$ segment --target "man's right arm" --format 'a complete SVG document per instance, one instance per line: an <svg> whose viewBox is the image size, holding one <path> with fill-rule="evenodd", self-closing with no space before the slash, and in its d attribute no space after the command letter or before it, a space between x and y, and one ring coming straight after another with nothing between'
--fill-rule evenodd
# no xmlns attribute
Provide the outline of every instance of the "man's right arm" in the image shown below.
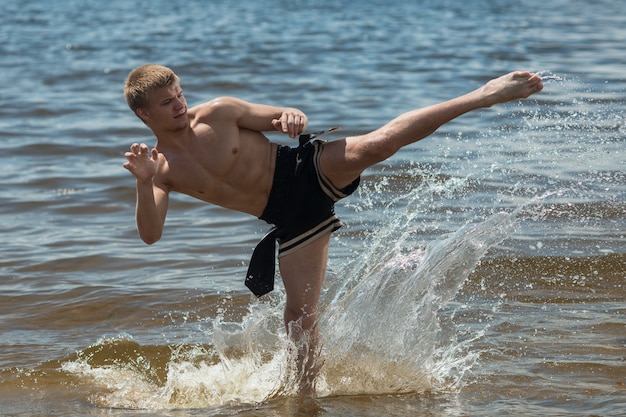
<svg viewBox="0 0 626 417"><path fill-rule="evenodd" d="M130 151L125 154L127 161L124 165L136 178L136 222L138 231L141 238L146 244L152 244L159 240L162 234L163 229L168 206L169 196L167 190L156 185L154 179L159 169L160 159L164 157L155 149L150 150L145 144L133 144Z"/></svg>
<svg viewBox="0 0 626 417"><path fill-rule="evenodd" d="M162 235L168 204L168 193L162 189L154 185L152 181L146 182L137 181L137 190L136 214L135 214L138 233L143 241L147 244L152 244L158 241Z"/></svg>

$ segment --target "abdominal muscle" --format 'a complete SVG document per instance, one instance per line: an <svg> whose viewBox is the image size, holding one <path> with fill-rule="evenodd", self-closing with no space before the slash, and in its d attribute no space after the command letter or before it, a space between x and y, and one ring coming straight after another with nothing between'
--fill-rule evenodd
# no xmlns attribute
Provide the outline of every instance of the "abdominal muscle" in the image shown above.
<svg viewBox="0 0 626 417"><path fill-rule="evenodd" d="M245 144L245 146L236 146L226 141L219 144L222 146L213 146L210 139L195 151L191 149L183 155L165 155L167 162L163 174L164 182L169 190L186 194L212 204L260 217L266 207L273 181L277 145L269 141L262 133L245 130L240 130L237 145Z"/></svg>

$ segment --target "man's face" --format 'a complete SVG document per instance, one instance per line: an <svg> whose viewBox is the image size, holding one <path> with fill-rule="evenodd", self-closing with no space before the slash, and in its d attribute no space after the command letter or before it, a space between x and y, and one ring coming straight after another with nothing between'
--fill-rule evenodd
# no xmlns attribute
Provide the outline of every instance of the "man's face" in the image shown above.
<svg viewBox="0 0 626 417"><path fill-rule="evenodd" d="M149 96L148 102L146 106L137 110L138 116L150 127L154 130L168 130L168 131L185 129L188 125L187 104L179 83L173 83L172 85L154 90Z"/></svg>

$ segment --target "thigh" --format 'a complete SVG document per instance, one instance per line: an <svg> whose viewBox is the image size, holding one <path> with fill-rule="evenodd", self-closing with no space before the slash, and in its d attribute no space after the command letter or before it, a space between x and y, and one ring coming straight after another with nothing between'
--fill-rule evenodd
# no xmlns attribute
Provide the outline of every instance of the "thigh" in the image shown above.
<svg viewBox="0 0 626 417"><path fill-rule="evenodd" d="M351 184L365 169L380 161L376 158L371 156L371 153L367 152L367 148L369 141L367 135L362 136L348 137L341 139L328 142L324 144L323 150L320 156L320 168L322 172L336 188L341 189Z"/></svg>
<svg viewBox="0 0 626 417"><path fill-rule="evenodd" d="M283 280L287 296L286 316L287 322L303 318L303 327L307 329L312 323L307 323L308 319L316 320L317 307L326 271L330 232L324 234L307 245L294 252L279 258L279 265L281 276Z"/></svg>

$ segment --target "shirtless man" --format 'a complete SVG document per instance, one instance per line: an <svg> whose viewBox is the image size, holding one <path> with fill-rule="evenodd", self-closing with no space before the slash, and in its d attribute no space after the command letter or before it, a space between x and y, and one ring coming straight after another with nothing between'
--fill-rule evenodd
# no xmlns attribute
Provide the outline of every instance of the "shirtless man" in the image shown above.
<svg viewBox="0 0 626 417"><path fill-rule="evenodd" d="M538 75L527 72L513 72L491 81L474 91L442 103L404 113L373 132L332 141L301 141L301 146L290 148L270 142L262 132L277 131L295 138L307 129L308 117L299 109L255 104L231 97L222 97L188 108L177 76L168 68L157 65L145 65L132 71L125 83L124 94L129 107L153 131L157 141L154 148L135 143L125 155L127 161L124 165L136 178L136 222L140 237L146 244L153 244L161 238L168 207L168 193L175 191L230 209L250 214L277 226L266 241L265 257L269 257L270 269L251 266L246 283L258 296L272 289L274 263L274 239L279 243L279 270L286 290L285 325L290 336L301 350L297 359L303 393L312 393L317 369L315 359L318 336L318 303L326 270L330 233L343 225L333 211L334 203L356 190L361 174L365 169L394 155L400 148L425 138L444 124L470 111L526 97L543 90L542 80Z"/></svg>

